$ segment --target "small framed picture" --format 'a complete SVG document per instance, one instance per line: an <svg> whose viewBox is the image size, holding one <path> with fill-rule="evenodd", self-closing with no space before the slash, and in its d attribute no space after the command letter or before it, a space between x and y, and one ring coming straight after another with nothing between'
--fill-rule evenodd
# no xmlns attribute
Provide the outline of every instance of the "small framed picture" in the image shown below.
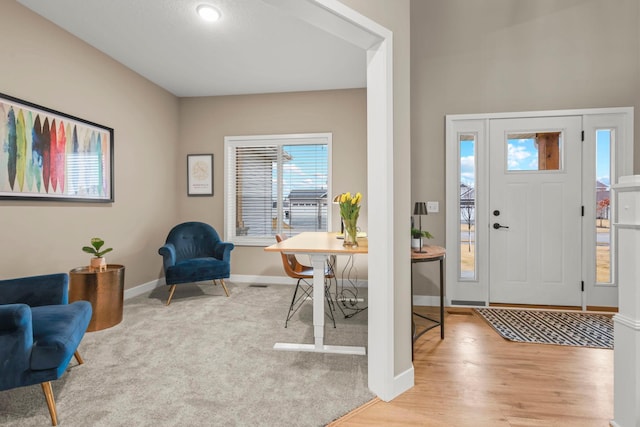
<svg viewBox="0 0 640 427"><path fill-rule="evenodd" d="M191 154L187 156L187 176L188 196L213 196L213 154Z"/></svg>

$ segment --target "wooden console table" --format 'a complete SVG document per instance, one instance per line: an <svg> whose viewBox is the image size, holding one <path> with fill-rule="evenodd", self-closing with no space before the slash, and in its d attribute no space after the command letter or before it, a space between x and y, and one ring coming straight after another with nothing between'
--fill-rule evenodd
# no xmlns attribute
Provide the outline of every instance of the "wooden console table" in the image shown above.
<svg viewBox="0 0 640 427"><path fill-rule="evenodd" d="M417 333L415 323L412 319L412 357L413 355L413 344L422 334L435 327L440 326L441 339L444 339L444 288L443 263L446 252L445 248L438 246L425 245L421 248L423 252L411 251L411 262L412 268L414 263L439 261L440 283L440 319L436 320L415 312L413 309L413 267L411 273L411 282L412 314L427 320L434 322L434 324Z"/></svg>
<svg viewBox="0 0 640 427"><path fill-rule="evenodd" d="M87 300L92 304L93 313L87 331L97 331L111 327L121 322L123 317L124 275L125 269L124 265L108 264L105 271L94 271L87 267L79 267L70 271L69 294L69 301Z"/></svg>

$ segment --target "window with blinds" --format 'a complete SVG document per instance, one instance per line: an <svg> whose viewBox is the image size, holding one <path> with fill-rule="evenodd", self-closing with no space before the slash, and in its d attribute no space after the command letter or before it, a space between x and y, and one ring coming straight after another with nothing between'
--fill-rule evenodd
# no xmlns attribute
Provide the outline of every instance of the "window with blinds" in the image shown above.
<svg viewBox="0 0 640 427"><path fill-rule="evenodd" d="M271 245L275 240L275 233L290 236L306 231L327 231L329 220L328 206L331 134L297 134L225 138L225 196L226 200L225 239L240 245Z"/></svg>

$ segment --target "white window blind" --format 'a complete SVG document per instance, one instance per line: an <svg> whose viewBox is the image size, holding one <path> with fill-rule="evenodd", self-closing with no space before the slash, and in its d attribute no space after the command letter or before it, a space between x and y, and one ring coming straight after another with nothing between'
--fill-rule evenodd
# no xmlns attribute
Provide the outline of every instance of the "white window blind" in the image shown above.
<svg viewBox="0 0 640 427"><path fill-rule="evenodd" d="M327 231L329 222L329 183L331 134L308 134L231 137L225 137L225 239L240 245L269 245L275 242L275 233L291 236L306 231Z"/></svg>

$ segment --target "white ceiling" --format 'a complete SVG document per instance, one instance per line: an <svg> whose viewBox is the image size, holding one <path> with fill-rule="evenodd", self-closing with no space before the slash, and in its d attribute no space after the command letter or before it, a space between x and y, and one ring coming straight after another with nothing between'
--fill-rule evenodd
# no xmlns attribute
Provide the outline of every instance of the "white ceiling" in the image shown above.
<svg viewBox="0 0 640 427"><path fill-rule="evenodd" d="M300 91L366 87L366 51L287 14L259 0L16 0L20 3L113 58L144 77L180 97ZM214 23L203 22L195 13L196 6L205 2L216 6L222 13L222 18Z"/></svg>

